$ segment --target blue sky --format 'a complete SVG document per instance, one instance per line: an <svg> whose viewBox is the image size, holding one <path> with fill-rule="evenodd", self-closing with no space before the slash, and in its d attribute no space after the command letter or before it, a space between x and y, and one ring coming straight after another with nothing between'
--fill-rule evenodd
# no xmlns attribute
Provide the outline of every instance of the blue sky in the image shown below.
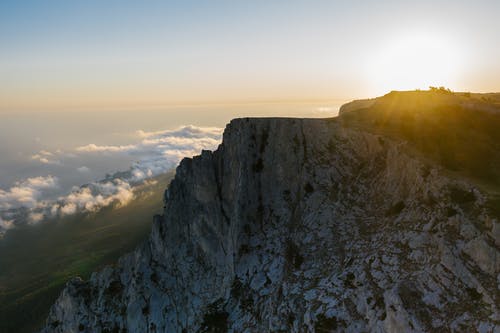
<svg viewBox="0 0 500 333"><path fill-rule="evenodd" d="M89 108L182 103L301 100L351 98L380 94L389 89L425 88L426 84L445 85L457 90L488 91L500 90L500 46L498 42L500 1L385 1L1 1L0 9L0 110L33 108L49 109L80 107Z"/></svg>

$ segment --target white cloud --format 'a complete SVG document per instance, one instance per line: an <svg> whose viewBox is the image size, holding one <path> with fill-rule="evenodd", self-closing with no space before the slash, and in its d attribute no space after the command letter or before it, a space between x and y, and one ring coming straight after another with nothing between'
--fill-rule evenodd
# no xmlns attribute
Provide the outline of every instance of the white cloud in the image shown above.
<svg viewBox="0 0 500 333"><path fill-rule="evenodd" d="M64 152L60 151L50 152L43 150L31 157L42 163L53 164L63 158L85 157L90 154L96 155L105 154L107 158L112 158L114 154L124 154L132 156L137 160L127 171L118 172L102 181L98 181L79 187L73 188L69 194L61 196L56 200L44 200L45 193L58 187L58 178L51 176L30 178L16 183L8 190L0 190L0 235L17 224L27 223L36 224L48 217L54 217L65 216L77 213L97 212L104 207L112 205L123 206L129 203L134 197L134 187L150 181L152 177L172 170L182 158L199 154L202 149L215 149L221 140L222 129L213 127L206 128L193 126L184 126L177 129L151 132L140 130L136 132L139 139L137 143L122 145L102 145L90 144L78 147L72 152ZM91 170L84 165L75 169L81 173L87 173Z"/></svg>
<svg viewBox="0 0 500 333"><path fill-rule="evenodd" d="M331 107L319 107L315 109L317 110L316 111L320 113L329 113L333 110L332 109Z"/></svg>
<svg viewBox="0 0 500 333"><path fill-rule="evenodd" d="M217 139L221 136L222 129L217 127L199 127L191 125L187 125L178 128L174 130L166 130L149 132L141 130L136 131L137 135L142 138L156 137L167 136L186 137L197 138L204 138L209 137Z"/></svg>
<svg viewBox="0 0 500 333"><path fill-rule="evenodd" d="M60 164L62 163L58 160L54 159L54 153L44 150L40 150L39 153L32 155L31 158L32 159L44 164Z"/></svg>
<svg viewBox="0 0 500 333"><path fill-rule="evenodd" d="M8 205L6 209L0 211L0 235L17 224L27 223L30 224L36 224L48 217L57 217L71 215L77 213L87 213L96 212L106 206L115 205L119 207L126 205L134 198L134 193L133 188L127 181L118 178L110 180L91 183L80 187L76 187L67 195L59 197L56 201L44 200L35 201L36 196L32 195L29 200L23 200L20 206ZM30 179L21 183L37 186L41 186L42 180L36 179Z"/></svg>
<svg viewBox="0 0 500 333"><path fill-rule="evenodd" d="M81 173L89 173L90 171L90 169L89 168L85 166L82 166L78 168L77 167L77 171Z"/></svg>
<svg viewBox="0 0 500 333"><path fill-rule="evenodd" d="M72 191L69 195L59 198L57 202L50 207L50 212L52 216L63 215L61 216L73 214L77 212L95 212L103 208L112 204L116 204L119 206L123 206L127 204L133 199L134 195L132 186L127 182L118 178L110 181L97 182L86 185Z"/></svg>
<svg viewBox="0 0 500 333"><path fill-rule="evenodd" d="M102 145L90 144L83 146L77 147L75 151L87 153L128 153L132 154L145 153L161 153L171 150L178 150L182 155L184 151L190 154L194 151L198 154L201 149L214 149L220 141L222 133L222 129L213 127L198 127L190 125L184 126L174 130L169 130L150 132L146 132L142 130L135 131L143 140L137 144L121 145Z"/></svg>
<svg viewBox="0 0 500 333"><path fill-rule="evenodd" d="M134 148L134 145L116 146L112 146L108 145L100 146L93 144L87 144L89 145L81 146L76 148L76 151L81 152L91 153L96 152L117 152L126 151Z"/></svg>
<svg viewBox="0 0 500 333"><path fill-rule="evenodd" d="M34 224L38 223L44 219L44 214L42 213L38 213L32 212L34 213L30 213L28 219L30 224Z"/></svg>
<svg viewBox="0 0 500 333"><path fill-rule="evenodd" d="M137 130L136 133L139 137L143 138L147 138L147 137L159 135L165 132L164 130L160 131L155 131L149 132L141 130Z"/></svg>
<svg viewBox="0 0 500 333"><path fill-rule="evenodd" d="M126 154L138 157L138 162L134 163L130 169L130 176L129 180L135 182L150 178L174 168L183 157L190 157L199 154L202 149L215 149L220 142L223 129L214 127L198 127L191 125L171 130L149 132L141 130L135 132L142 140L136 144L120 145L119 146L90 144L76 148L79 153L96 154L102 153L111 154Z"/></svg>
<svg viewBox="0 0 500 333"><path fill-rule="evenodd" d="M64 216L65 215L71 215L76 213L77 209L77 205L74 203L69 203L63 206L59 206L57 205L55 206L50 210L56 214L59 212Z"/></svg>
<svg viewBox="0 0 500 333"><path fill-rule="evenodd" d="M24 207L29 208L33 208L37 206L37 204L45 190L57 188L58 184L58 178L49 175L45 177L37 177L29 178L14 184L14 186L7 190L0 189L0 209L4 210L14 208Z"/></svg>
<svg viewBox="0 0 500 333"><path fill-rule="evenodd" d="M137 144L134 151L130 151L131 154L144 155L139 161L131 167L135 172L135 179L139 179L139 171L146 175L141 178L146 178L166 172L176 166L183 157L190 157L198 154L204 149L214 150L220 142L223 129L214 127L204 128L192 126L186 126L173 130L150 132L138 131L143 138L139 145Z"/></svg>
<svg viewBox="0 0 500 333"><path fill-rule="evenodd" d="M2 232L2 230L7 230L13 227L14 225L12 220L5 220L0 217L0 236Z"/></svg>

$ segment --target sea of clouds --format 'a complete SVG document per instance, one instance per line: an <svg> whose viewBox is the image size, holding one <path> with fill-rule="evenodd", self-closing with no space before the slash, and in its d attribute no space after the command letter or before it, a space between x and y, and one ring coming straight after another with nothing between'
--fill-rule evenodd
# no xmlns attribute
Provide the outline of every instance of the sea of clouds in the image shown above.
<svg viewBox="0 0 500 333"><path fill-rule="evenodd" d="M151 132L140 130L136 131L135 135L137 142L124 145L97 145L92 143L82 146L76 147L71 151L52 151L42 150L30 157L41 164L59 166L63 165L65 160L78 158L83 161L94 158L111 159L120 155L132 156L137 160L126 169L116 170L101 180L91 182L81 186L74 186L69 193L53 197L60 187L60 178L56 175L46 175L28 178L16 182L9 188L0 190L0 237L8 230L22 224L36 224L49 218L56 218L78 213L96 212L103 208L111 205L118 206L124 206L134 199L134 188L154 177L172 170L182 158L197 155L204 149L214 150L220 142L222 134L222 129L213 127L198 127L189 125L180 127L176 129ZM86 165L80 165L76 170L81 173L87 173L91 170Z"/></svg>

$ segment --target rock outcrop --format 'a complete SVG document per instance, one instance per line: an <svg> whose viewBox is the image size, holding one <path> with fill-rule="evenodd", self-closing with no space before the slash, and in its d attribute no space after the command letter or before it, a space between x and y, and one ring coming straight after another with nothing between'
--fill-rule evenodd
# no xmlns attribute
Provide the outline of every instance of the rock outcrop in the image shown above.
<svg viewBox="0 0 500 333"><path fill-rule="evenodd" d="M498 332L500 328L500 259L500 223L487 211L485 195L466 181L454 178L432 162L424 160L405 143L345 126L335 119L235 119L227 126L222 143L215 152L203 151L200 156L183 160L165 194L164 215L155 216L150 238L134 252L122 257L116 265L93 274L89 281L75 279L69 282L50 312L44 332L328 332L333 331L362 332L463 331Z"/></svg>

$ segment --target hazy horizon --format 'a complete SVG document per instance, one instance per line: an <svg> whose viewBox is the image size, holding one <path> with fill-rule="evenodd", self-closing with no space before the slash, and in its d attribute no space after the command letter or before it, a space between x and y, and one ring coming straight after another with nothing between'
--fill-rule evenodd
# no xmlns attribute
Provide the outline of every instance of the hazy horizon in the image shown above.
<svg viewBox="0 0 500 333"><path fill-rule="evenodd" d="M52 205L46 200L60 200L62 207L69 201L80 208L112 202L106 198L129 193L137 180L143 181L171 169L182 157L195 155L202 149L215 149L225 125L233 118L254 116L309 117L333 117L343 103L360 98L372 98L396 90L426 89L430 86L444 86L455 91L489 92L500 91L500 48L494 42L500 24L495 15L500 9L500 2L486 0L455 3L451 1L312 1L256 1L249 3L222 1L151 1L146 4L129 1L100 1L71 2L56 0L44 3L7 1L0 3L0 134L0 227L11 227L21 209L28 208L36 221L42 219L41 211ZM92 187L91 193L81 187L82 183Z"/></svg>
<svg viewBox="0 0 500 333"><path fill-rule="evenodd" d="M494 271L498 252L492 241L500 229L500 149L500 42L499 0L364 0L253 0L149 0L27 1L1 0L0 9L0 332L32 332L46 325L48 331L142 331L231 330L326 331L460 329L470 326L486 332L496 324ZM302 119L241 119L228 129L220 150L225 126L234 118L273 117ZM78 276L90 283L67 282ZM69 288L55 304L65 285ZM420 276L430 283L417 283Z"/></svg>
<svg viewBox="0 0 500 333"><path fill-rule="evenodd" d="M341 1L289 1L284 4L278 1L258 1L250 3L194 1L153 1L146 4L129 1L43 2L29 1L23 2L5 1L0 4L0 112L18 112L22 110L86 110L121 109L176 105L343 100L376 96L392 90L424 89L431 85L448 87L455 91L500 92L500 48L495 42L500 25L496 15L500 10L498 1L376 1L363 2Z"/></svg>
<svg viewBox="0 0 500 333"><path fill-rule="evenodd" d="M292 104L258 104L215 106L192 106L164 108L147 110L111 111L105 112L84 110L41 112L28 111L1 114L0 141L6 143L0 146L0 235L15 226L27 223L36 224L50 218L80 212L92 212L115 203L126 204L133 198L135 187L155 177L174 169L181 159L199 154L202 149L215 149L220 142L223 127L233 118L247 116L333 117L337 114L340 103L296 103Z"/></svg>

